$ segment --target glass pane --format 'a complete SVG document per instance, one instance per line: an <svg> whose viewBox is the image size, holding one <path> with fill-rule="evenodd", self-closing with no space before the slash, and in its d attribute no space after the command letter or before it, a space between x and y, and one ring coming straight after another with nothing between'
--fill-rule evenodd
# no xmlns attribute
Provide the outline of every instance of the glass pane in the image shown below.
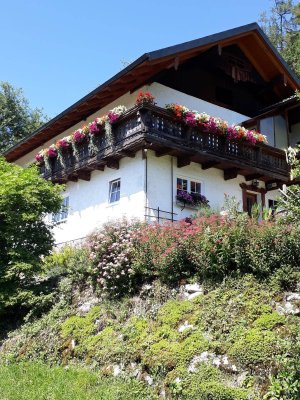
<svg viewBox="0 0 300 400"><path fill-rule="evenodd" d="M201 184L198 182L191 181L191 192L194 193L201 194Z"/></svg>
<svg viewBox="0 0 300 400"><path fill-rule="evenodd" d="M278 148L284 149L288 147L287 144L287 131L286 122L285 118L281 115L278 115L274 117L275 129L275 146Z"/></svg>
<svg viewBox="0 0 300 400"><path fill-rule="evenodd" d="M109 201L110 203L114 202L119 201L120 197L120 179L115 181L110 182L110 192Z"/></svg>
<svg viewBox="0 0 300 400"><path fill-rule="evenodd" d="M179 190L186 191L188 190L188 181L184 179L181 178L177 178L177 194Z"/></svg>
<svg viewBox="0 0 300 400"><path fill-rule="evenodd" d="M273 117L267 117L269 118L265 118L260 121L260 132L267 137L268 143L270 146L274 146L275 145L274 134L274 122Z"/></svg>

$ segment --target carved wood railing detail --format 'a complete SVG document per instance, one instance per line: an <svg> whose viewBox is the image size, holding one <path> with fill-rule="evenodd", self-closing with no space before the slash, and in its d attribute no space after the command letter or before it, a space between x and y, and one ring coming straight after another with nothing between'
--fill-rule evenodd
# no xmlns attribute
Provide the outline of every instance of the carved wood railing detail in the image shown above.
<svg viewBox="0 0 300 400"><path fill-rule="evenodd" d="M288 179L289 170L284 151L264 144L253 145L244 141L230 141L219 135L202 131L198 128L190 128L175 119L170 111L151 105L145 105L131 108L112 126L113 138L112 144L104 134L95 137L91 142L85 141L78 145L76 154L70 149L66 149L63 155L63 164L59 158L50 161L51 169L41 166L41 172L45 178L54 180L71 175L82 169L89 170L97 169L101 163L105 164L108 159L119 158L131 149L136 150L147 147L154 143L158 146L169 147L178 152L188 152L205 156L206 160L239 164L241 169L256 169L268 172L268 176L273 173Z"/></svg>

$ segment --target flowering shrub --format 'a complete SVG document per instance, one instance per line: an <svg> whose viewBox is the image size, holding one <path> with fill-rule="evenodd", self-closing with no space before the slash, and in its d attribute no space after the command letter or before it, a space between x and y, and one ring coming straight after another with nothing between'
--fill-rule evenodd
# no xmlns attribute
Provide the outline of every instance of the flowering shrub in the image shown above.
<svg viewBox="0 0 300 400"><path fill-rule="evenodd" d="M211 133L213 133L227 137L230 140L244 140L254 145L257 143L267 143L267 138L263 135L258 132L247 129L238 125L229 126L227 122L220 118L212 117L205 113L200 113L194 110L193 111L184 106L174 103L166 104L166 108L172 112L176 118L184 123L188 126L195 127L199 127L205 131Z"/></svg>
<svg viewBox="0 0 300 400"><path fill-rule="evenodd" d="M243 215L234 220L224 218L218 215L213 215L195 219L188 223L182 221L171 224L155 225L148 225L141 228L135 233L135 252L134 267L147 278L152 277L158 277L164 282L175 282L196 275L201 280L221 281L224 277L234 274L239 275L249 273L259 277L277 276L279 283L283 286L287 287L295 285L300 276L298 265L300 265L300 252L299 233L296 227L283 227L273 222L258 223ZM286 271L285 278L279 271Z"/></svg>
<svg viewBox="0 0 300 400"><path fill-rule="evenodd" d="M141 92L143 91L139 92L135 102L136 105L147 104L155 104L154 99L155 101L155 97L149 92Z"/></svg>
<svg viewBox="0 0 300 400"><path fill-rule="evenodd" d="M146 225L140 228L135 235L135 248L134 269L141 274L147 279L160 278L162 282L171 283L178 283L180 279L192 276L195 272L194 266L190 264L188 251L189 245L189 234L190 224L182 221L177 223L173 223Z"/></svg>
<svg viewBox="0 0 300 400"><path fill-rule="evenodd" d="M92 274L96 286L104 297L109 295L110 297L119 296L127 293L132 289L132 285L135 278L135 273L132 268L133 252L133 235L139 225L133 222L131 223L125 220L105 224L102 228L88 237L87 243L90 253L89 257L92 263Z"/></svg>

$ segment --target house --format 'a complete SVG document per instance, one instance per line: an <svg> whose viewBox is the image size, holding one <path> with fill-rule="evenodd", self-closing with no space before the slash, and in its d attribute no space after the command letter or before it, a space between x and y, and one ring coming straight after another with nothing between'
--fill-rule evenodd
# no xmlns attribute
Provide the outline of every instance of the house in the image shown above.
<svg viewBox="0 0 300 400"><path fill-rule="evenodd" d="M80 239L107 220L124 216L150 220L185 218L195 212L195 204L207 199L212 207L222 207L225 193L236 197L245 211L249 211L254 203L273 208L281 186L289 183L289 169L283 149L300 141L300 120L299 105L294 94L300 87L300 82L273 47L257 24L253 23L192 41L145 54L107 81L9 150L6 154L7 160L25 166L34 161L36 154L45 178L57 183L65 183L64 201L67 208L53 218L59 223L54 231L57 243ZM155 104L146 96L136 103L137 95L150 91L155 98ZM264 143L265 138L256 131L266 135L269 144ZM240 124L235 129L231 124Z"/></svg>

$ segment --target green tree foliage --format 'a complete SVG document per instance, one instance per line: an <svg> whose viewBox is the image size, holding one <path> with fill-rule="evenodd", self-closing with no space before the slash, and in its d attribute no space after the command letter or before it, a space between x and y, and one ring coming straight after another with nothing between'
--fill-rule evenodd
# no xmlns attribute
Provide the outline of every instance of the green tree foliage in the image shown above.
<svg viewBox="0 0 300 400"><path fill-rule="evenodd" d="M0 157L0 280L0 316L10 311L27 311L37 299L34 294L35 276L40 267L40 257L49 253L53 245L51 227L47 225L45 217L49 212L57 212L61 205L61 188L40 178L36 167L24 168L8 163Z"/></svg>
<svg viewBox="0 0 300 400"><path fill-rule="evenodd" d="M263 29L270 39L273 44L294 71L300 76L300 33L299 29L300 19L300 8L298 3L295 7L294 0L274 0L274 4L269 13L263 13L260 18L260 23Z"/></svg>
<svg viewBox="0 0 300 400"><path fill-rule="evenodd" d="M37 108L33 109L30 108L28 100L24 97L22 89L15 88L7 82L0 82L0 154L2 153L10 147L30 134L41 126L45 122L46 118L40 109Z"/></svg>
<svg viewBox="0 0 300 400"><path fill-rule="evenodd" d="M299 224L300 220L300 185L295 184L288 187L282 191L282 195L279 199L278 206L279 210L284 211L284 217L281 222L288 223ZM290 146L287 150L287 159L289 164L291 168L291 180L299 180L300 176L300 161L298 157L299 148L292 149ZM299 92L297 95L299 96Z"/></svg>

